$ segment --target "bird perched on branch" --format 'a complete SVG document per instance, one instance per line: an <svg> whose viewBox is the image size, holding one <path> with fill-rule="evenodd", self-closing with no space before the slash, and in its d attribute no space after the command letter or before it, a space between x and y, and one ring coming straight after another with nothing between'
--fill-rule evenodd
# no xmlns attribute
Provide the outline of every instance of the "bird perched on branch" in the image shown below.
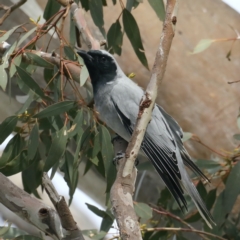
<svg viewBox="0 0 240 240"><path fill-rule="evenodd" d="M187 208L187 203L183 194L185 190L191 197L198 209L201 215L210 227L214 222L210 213L207 209L198 192L187 173L184 164L200 176L205 180L209 181L199 168L193 163L182 142L183 133L177 122L159 106L155 104L152 114L152 118L147 128L141 147L141 149L150 160L162 179L182 210ZM125 75L112 55L104 50L93 50L86 52L81 50L77 53L82 57L89 72L93 88L95 106L100 115L100 117L110 128L127 141L129 141L137 119L139 109L139 105L144 92L140 87Z"/></svg>

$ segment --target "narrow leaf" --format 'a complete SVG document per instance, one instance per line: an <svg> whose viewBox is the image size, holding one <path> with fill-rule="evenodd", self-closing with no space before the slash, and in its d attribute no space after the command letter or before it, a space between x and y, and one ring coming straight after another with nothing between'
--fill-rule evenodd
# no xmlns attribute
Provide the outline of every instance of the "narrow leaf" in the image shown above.
<svg viewBox="0 0 240 240"><path fill-rule="evenodd" d="M95 24L99 29L103 36L105 37L106 33L105 32L104 26L103 11L102 1L100 0L90 0L89 3L90 12L93 20Z"/></svg>
<svg viewBox="0 0 240 240"><path fill-rule="evenodd" d="M30 52L26 52L27 57L32 60L31 63L31 64L46 68L48 68L52 69L54 66L53 64L40 57L38 54Z"/></svg>
<svg viewBox="0 0 240 240"><path fill-rule="evenodd" d="M39 142L39 133L38 124L36 123L32 129L31 133L29 137L28 144L28 159L33 159L37 151Z"/></svg>
<svg viewBox="0 0 240 240"><path fill-rule="evenodd" d="M70 110L71 109L76 105L76 102L74 101L62 101L64 102L59 102L51 105L47 107L40 112L34 115L33 117L36 118L44 118L52 116L59 115Z"/></svg>
<svg viewBox="0 0 240 240"><path fill-rule="evenodd" d="M60 161L60 159L64 152L66 148L66 145L68 137L67 133L67 129L65 126L58 132L56 132L54 137L53 138L51 146L44 166L44 171L49 171L56 162Z"/></svg>
<svg viewBox="0 0 240 240"><path fill-rule="evenodd" d="M226 186L225 184L225 189L223 193L223 206L224 210L226 213L230 213L233 207L240 192L240 189L237 183L239 183L240 181L240 162L238 162L231 171L227 179Z"/></svg>
<svg viewBox="0 0 240 240"><path fill-rule="evenodd" d="M0 144L2 144L6 139L13 131L17 123L18 119L18 117L16 116L12 116L7 118L0 124Z"/></svg>
<svg viewBox="0 0 240 240"><path fill-rule="evenodd" d="M123 25L125 30L128 37L137 56L143 65L148 69L149 69L147 60L145 54L144 49L141 38L140 32L136 21L131 13L126 9L124 9L123 12Z"/></svg>
<svg viewBox="0 0 240 240"><path fill-rule="evenodd" d="M116 21L116 22L112 24L107 34L108 45L108 49L113 53L118 53L116 54L121 55L121 49L123 38L123 34L121 30L121 26L119 20Z"/></svg>
<svg viewBox="0 0 240 240"><path fill-rule="evenodd" d="M193 54L199 53L205 50L209 47L210 47L210 45L216 40L212 39L203 39L199 41L199 42L194 49L192 53Z"/></svg>
<svg viewBox="0 0 240 240"><path fill-rule="evenodd" d="M61 6L57 1L49 0L48 1L44 11L43 16L46 21L48 20L55 14L59 11Z"/></svg>
<svg viewBox="0 0 240 240"><path fill-rule="evenodd" d="M18 47L21 43L22 43L32 34L36 31L37 27L35 27L33 28L24 34L20 39L17 44Z"/></svg>
<svg viewBox="0 0 240 240"><path fill-rule="evenodd" d="M39 86L29 74L21 68L17 66L16 65L17 72L22 81L37 95L42 98L45 98L44 92L42 90Z"/></svg>
<svg viewBox="0 0 240 240"><path fill-rule="evenodd" d="M21 26L23 25L19 25L17 26L16 26L8 31L1 37L0 38L0 43L1 43L7 40L15 30Z"/></svg>
<svg viewBox="0 0 240 240"><path fill-rule="evenodd" d="M157 15L160 20L163 21L164 21L165 17L165 9L164 5L163 0L148 0L149 3Z"/></svg>
<svg viewBox="0 0 240 240"><path fill-rule="evenodd" d="M151 218L152 218L152 210L147 204L143 203L136 203L135 205L134 203L134 208L137 215L141 218L145 220L147 220Z"/></svg>

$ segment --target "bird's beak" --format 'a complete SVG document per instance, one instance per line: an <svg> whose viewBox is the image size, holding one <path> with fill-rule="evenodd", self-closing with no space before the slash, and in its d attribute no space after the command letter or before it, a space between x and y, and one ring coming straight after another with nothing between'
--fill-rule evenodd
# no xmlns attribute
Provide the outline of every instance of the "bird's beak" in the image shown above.
<svg viewBox="0 0 240 240"><path fill-rule="evenodd" d="M88 62L92 62L93 59L94 58L85 51L83 50L78 50L77 52L83 59L85 63Z"/></svg>

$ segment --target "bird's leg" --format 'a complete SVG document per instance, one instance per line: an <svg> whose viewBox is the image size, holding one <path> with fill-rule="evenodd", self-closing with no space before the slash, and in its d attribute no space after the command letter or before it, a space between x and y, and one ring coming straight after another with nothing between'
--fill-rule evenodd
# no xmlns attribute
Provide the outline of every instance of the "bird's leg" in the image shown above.
<svg viewBox="0 0 240 240"><path fill-rule="evenodd" d="M124 153L121 151L120 151L116 154L116 158L115 156L113 160L114 165L118 165L118 161L121 159L125 157L125 153ZM116 138L119 136L115 137Z"/></svg>
<svg viewBox="0 0 240 240"><path fill-rule="evenodd" d="M119 151L116 155L116 157L114 157L113 162L114 165L118 165L118 161L125 157L125 153L124 153L121 151ZM138 157L135 161L135 165L136 167L139 163Z"/></svg>

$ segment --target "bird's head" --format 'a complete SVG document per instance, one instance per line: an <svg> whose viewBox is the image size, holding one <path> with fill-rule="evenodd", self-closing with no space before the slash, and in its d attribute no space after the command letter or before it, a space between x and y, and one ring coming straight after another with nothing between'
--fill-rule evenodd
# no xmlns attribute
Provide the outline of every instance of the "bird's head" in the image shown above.
<svg viewBox="0 0 240 240"><path fill-rule="evenodd" d="M82 57L87 68L93 85L100 82L104 81L105 82L113 81L117 75L118 66L115 60L111 54L104 50L91 50L87 52L82 50L76 52Z"/></svg>

